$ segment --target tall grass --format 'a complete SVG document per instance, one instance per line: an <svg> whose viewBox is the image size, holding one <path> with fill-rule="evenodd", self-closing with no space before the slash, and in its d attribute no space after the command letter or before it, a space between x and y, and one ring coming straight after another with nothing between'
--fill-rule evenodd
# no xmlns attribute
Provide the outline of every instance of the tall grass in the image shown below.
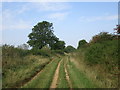
<svg viewBox="0 0 120 90"><path fill-rule="evenodd" d="M28 51L30 50L25 50L17 48L13 47L15 46L4 45L3 47L2 45L2 82L3 80L2 85L3 88L18 87L22 85L23 83L27 81L31 78L46 65L50 60L50 58L45 58L42 56L37 56L33 55Z"/></svg>
<svg viewBox="0 0 120 90"><path fill-rule="evenodd" d="M76 67L74 63L72 63L69 59L67 63L67 68L70 78L70 79L72 83L72 88L96 88L99 86L96 86L96 84L92 82L92 81L88 79L86 75L77 68Z"/></svg>
<svg viewBox="0 0 120 90"><path fill-rule="evenodd" d="M58 64L60 60L61 59L57 59L55 60L54 60L44 68L44 70L33 80L21 88L50 88L51 83L56 69Z"/></svg>
<svg viewBox="0 0 120 90"><path fill-rule="evenodd" d="M66 76L64 66L64 58L61 63L59 73L60 71L58 80L58 84L57 88L69 88L68 83L66 79Z"/></svg>
<svg viewBox="0 0 120 90"><path fill-rule="evenodd" d="M84 66L80 69L82 70L83 68L83 70L87 75L89 77L96 81L98 83L100 83L101 87L113 88L118 87L118 77L119 71L118 67L119 69L118 63L119 59L118 61L118 48L119 50L118 44L118 40L114 39L111 40L107 39L107 40L94 43L89 43L89 45L85 48L81 48L76 52L77 56L73 55L75 59L79 62L79 66ZM82 62L84 63L81 63Z"/></svg>
<svg viewBox="0 0 120 90"><path fill-rule="evenodd" d="M32 77L46 65L49 61L49 59L38 56L27 56L22 59L20 58L14 59L8 59L9 63L8 61L8 66L4 66L3 69L3 76L2 78L3 82L2 84L3 88L16 87L18 87L22 85L22 83L26 82L26 81ZM9 64L11 63L13 62L13 63L10 67ZM16 62L13 61L17 60L16 61Z"/></svg>

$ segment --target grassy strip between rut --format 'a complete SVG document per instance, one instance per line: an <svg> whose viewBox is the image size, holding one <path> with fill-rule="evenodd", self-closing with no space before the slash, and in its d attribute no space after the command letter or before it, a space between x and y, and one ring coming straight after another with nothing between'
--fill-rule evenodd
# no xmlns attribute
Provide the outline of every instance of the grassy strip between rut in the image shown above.
<svg viewBox="0 0 120 90"><path fill-rule="evenodd" d="M21 88L49 88L51 84L54 74L58 64L61 59L56 59L54 60L43 69L44 70L40 72L36 78L35 78L27 84Z"/></svg>
<svg viewBox="0 0 120 90"><path fill-rule="evenodd" d="M84 73L80 72L76 67L74 63L73 63L69 60L67 62L67 70L69 74L72 84L72 88L98 88L95 84L91 83L93 82L91 81L86 77ZM67 58L69 59L71 58Z"/></svg>
<svg viewBox="0 0 120 90"><path fill-rule="evenodd" d="M64 64L64 58L61 63L59 73L60 71L58 80L58 84L57 88L69 88L68 82L67 82L65 73Z"/></svg>

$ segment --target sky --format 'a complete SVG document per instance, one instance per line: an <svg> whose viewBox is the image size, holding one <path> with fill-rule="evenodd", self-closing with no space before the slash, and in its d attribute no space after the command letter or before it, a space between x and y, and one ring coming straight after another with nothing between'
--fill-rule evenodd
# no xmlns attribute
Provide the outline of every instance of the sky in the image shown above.
<svg viewBox="0 0 120 90"><path fill-rule="evenodd" d="M0 39L0 43L5 44L15 45L16 46L25 43L29 40L28 36L32 31L33 26L35 26L38 22L47 21L53 23L54 30L54 34L61 40L65 41L66 45L71 45L75 47L79 46L78 45L78 41L84 39L88 42L92 39L92 36L96 35L101 32L107 32L112 33L114 32L113 28L115 28L118 23L118 3L116 2L2 2L2 6L1 4L0 7L2 7L2 25L0 22L0 27L2 27L2 35L2 39Z"/></svg>

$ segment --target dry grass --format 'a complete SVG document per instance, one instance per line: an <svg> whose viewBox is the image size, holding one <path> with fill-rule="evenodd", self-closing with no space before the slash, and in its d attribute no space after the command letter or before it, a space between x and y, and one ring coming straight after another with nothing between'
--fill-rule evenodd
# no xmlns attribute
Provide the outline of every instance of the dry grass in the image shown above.
<svg viewBox="0 0 120 90"><path fill-rule="evenodd" d="M87 77L95 83L98 83L96 84L100 86L98 87L105 88L112 88L117 87L117 77L112 75L109 73L105 71L105 66L103 66L99 64L92 66L87 65L84 60L84 54L80 53L82 54L76 53L74 53L70 55L71 57L70 58L71 62L75 64L76 66L80 71L85 73Z"/></svg>
<svg viewBox="0 0 120 90"><path fill-rule="evenodd" d="M71 83L72 83L72 88L98 88L98 84L97 86L96 83L95 83L87 77L87 75L83 72L79 70L78 66L75 65L77 64L73 63L75 62L71 60L71 56L70 59L68 56L67 69L67 70L69 74Z"/></svg>
<svg viewBox="0 0 120 90"><path fill-rule="evenodd" d="M48 64L47 65L39 74L38 72L38 75L29 82L25 84L22 88L50 88L51 83L56 69L58 64L60 60L61 59L56 58L58 59L52 60L53 61Z"/></svg>
<svg viewBox="0 0 120 90"><path fill-rule="evenodd" d="M7 69L8 68L3 68L5 74L2 79L3 79L3 88L8 87L15 87L20 85L20 83L21 83L26 79L28 79L32 77L35 73L41 69L42 69L43 65L47 64L50 60L49 58L45 58L38 56L30 55L28 56L27 56L22 59L19 58L20 61L21 59L21 63L17 65L17 63L15 62L13 62L14 66L12 67L11 65L9 70L9 68ZM13 60L16 61L18 60Z"/></svg>

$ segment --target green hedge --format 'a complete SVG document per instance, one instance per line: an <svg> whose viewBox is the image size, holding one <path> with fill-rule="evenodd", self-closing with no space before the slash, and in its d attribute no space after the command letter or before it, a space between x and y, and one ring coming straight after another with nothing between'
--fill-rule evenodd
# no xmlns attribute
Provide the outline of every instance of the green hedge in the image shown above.
<svg viewBox="0 0 120 90"><path fill-rule="evenodd" d="M85 60L90 64L104 64L102 63L109 64L113 64L111 65L115 64L114 65L118 64L118 40L107 40L109 41L104 41L100 43L95 43L90 45L87 49L85 55Z"/></svg>

